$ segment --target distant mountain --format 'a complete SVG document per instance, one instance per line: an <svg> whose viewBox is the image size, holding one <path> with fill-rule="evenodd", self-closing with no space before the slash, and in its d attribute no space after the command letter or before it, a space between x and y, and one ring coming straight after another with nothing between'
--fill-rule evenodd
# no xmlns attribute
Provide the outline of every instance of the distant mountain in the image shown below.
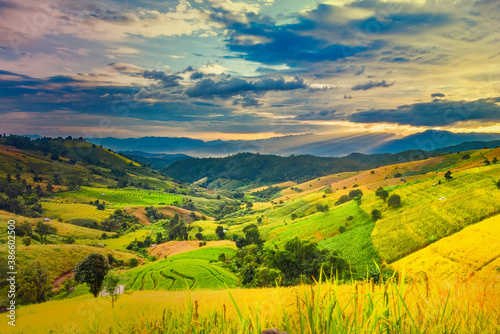
<svg viewBox="0 0 500 334"><path fill-rule="evenodd" d="M446 131L429 130L415 134L399 139L389 141L379 146L370 153L394 153L406 150L421 150L430 151L440 149L446 147L453 146L472 141L479 142L485 141L500 140L500 133L454 133ZM485 145L476 147L477 148L481 148Z"/></svg>
<svg viewBox="0 0 500 334"><path fill-rule="evenodd" d="M244 152L281 155L302 154L309 154L319 156L344 156L353 152L369 153L380 144L400 137L393 134L377 133L350 134L345 133L321 135L313 134L294 135L256 140L233 140L225 141L219 140L209 141L187 138L153 137L131 138L120 139L111 137L105 138L88 138L87 141L118 151L139 151L149 153L161 153L176 154L180 153L196 157L223 156Z"/></svg>
<svg viewBox="0 0 500 334"><path fill-rule="evenodd" d="M500 140L494 140L492 141L478 141L466 142L456 145L438 149L435 151L439 152L443 152L445 153L452 152L454 153L459 152L463 152L471 150L476 150L486 148L495 148L500 146Z"/></svg>
<svg viewBox="0 0 500 334"><path fill-rule="evenodd" d="M421 150L430 151L471 141L485 141L500 140L500 133L454 133L446 131L428 130L423 132L404 137L389 133L339 133L322 135L312 134L293 135L256 140L233 140L225 141L221 140L205 141L197 139L187 138L155 137L129 138L122 139L110 137L101 139L92 138L86 139L90 142L110 148L116 151L140 151L146 153L184 154L195 157L221 157L244 152L279 155L283 156L307 154L326 157L336 157L345 156L354 152L358 152L366 154L381 153L395 153L410 150Z"/></svg>
<svg viewBox="0 0 500 334"><path fill-rule="evenodd" d="M160 170L164 168L174 162L180 160L188 159L193 157L183 154L160 154L150 153L139 151L124 151L119 153L127 157L131 158L135 160L144 162L151 165L151 169Z"/></svg>

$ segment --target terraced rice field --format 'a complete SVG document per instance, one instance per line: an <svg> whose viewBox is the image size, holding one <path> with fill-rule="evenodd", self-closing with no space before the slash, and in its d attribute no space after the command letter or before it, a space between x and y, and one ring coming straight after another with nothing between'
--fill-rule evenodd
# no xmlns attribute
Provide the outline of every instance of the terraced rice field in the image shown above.
<svg viewBox="0 0 500 334"><path fill-rule="evenodd" d="M403 203L402 207L398 209L388 209L383 212L383 219L377 221L372 234L372 241L381 258L390 263L402 258L428 245L432 242L455 233L470 225L492 216L500 212L500 191L495 184L498 173L498 168L490 167L481 167L453 174L453 180L447 183L441 175L441 185L434 185L439 179L426 181L411 185L395 188L391 193L400 195ZM380 199L377 204L373 196L371 203L366 203L361 206L369 213L372 206L382 205Z"/></svg>
<svg viewBox="0 0 500 334"><path fill-rule="evenodd" d="M115 207L121 207L139 205L170 205L176 202L180 204L182 201L182 197L167 193L152 191L140 190L114 189L90 187L81 187L79 191L71 191L58 193L57 195L62 198L71 200L87 202L98 200L103 201L112 205Z"/></svg>
<svg viewBox="0 0 500 334"><path fill-rule="evenodd" d="M372 222L361 226L358 226L351 230L328 239L323 240L319 242L319 246L331 250L340 250L343 258L348 261L353 270L352 274L353 278L358 279L366 278L367 271L380 265L381 261L375 249L372 244L370 235L376 223Z"/></svg>
<svg viewBox="0 0 500 334"><path fill-rule="evenodd" d="M98 210L94 205L74 203L43 202L41 202L42 206L47 217L59 217L66 221L67 220L81 218L90 218L95 219L99 221L108 218L112 214L114 210L109 209L103 210Z"/></svg>
<svg viewBox="0 0 500 334"><path fill-rule="evenodd" d="M231 255L236 251L232 249L206 247L206 248L188 252L174 256L166 260L162 260L143 266L133 269L124 274L124 279L127 290L169 290L196 289L222 289L226 287L236 287L238 283L237 277L225 269L210 262L211 261L216 261L220 253Z"/></svg>
<svg viewBox="0 0 500 334"><path fill-rule="evenodd" d="M437 279L456 279L458 276L464 279L468 277L472 274L479 275L485 274L491 276L491 271L496 271L500 276L500 216L496 216L465 228L461 231L451 236L442 239L392 264L392 266L400 271L404 270L410 274L417 275L424 273Z"/></svg>

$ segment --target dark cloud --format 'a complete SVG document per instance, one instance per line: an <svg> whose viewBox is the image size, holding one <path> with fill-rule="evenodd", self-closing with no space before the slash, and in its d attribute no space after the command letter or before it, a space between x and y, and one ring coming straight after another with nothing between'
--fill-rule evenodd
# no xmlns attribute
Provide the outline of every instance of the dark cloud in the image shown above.
<svg viewBox="0 0 500 334"><path fill-rule="evenodd" d="M223 79L218 81L215 81L209 78L198 81L196 85L185 90L185 94L190 97L195 98L214 99L212 98L219 97L226 98L251 92L256 93L265 93L269 91L285 91L309 88L303 79L297 77L292 81L286 81L282 78L274 79L262 79L258 81L250 81L240 78Z"/></svg>
<svg viewBox="0 0 500 334"><path fill-rule="evenodd" d="M361 70L357 71L355 74L355 76L358 76L364 73L365 71L365 66L362 66Z"/></svg>
<svg viewBox="0 0 500 334"><path fill-rule="evenodd" d="M431 94L431 97L434 98L440 98L445 97L445 94L441 93L437 92L439 93L435 93Z"/></svg>
<svg viewBox="0 0 500 334"><path fill-rule="evenodd" d="M500 121L500 97L470 101L439 101L398 106L396 109L373 109L353 114L348 117L349 121L360 123L394 123L402 125L421 126L445 126L454 124L459 122L474 121L484 122L483 123Z"/></svg>
<svg viewBox="0 0 500 334"><path fill-rule="evenodd" d="M368 83L356 85L351 88L353 90L367 90L378 87L389 87L395 84L394 83L387 83L386 80L383 80L379 82L374 82L370 80Z"/></svg>
<svg viewBox="0 0 500 334"><path fill-rule="evenodd" d="M311 111L307 113L301 114L298 115L294 117L294 119L301 120L328 120L339 119L340 117L336 114L336 110L322 110L324 111L317 112Z"/></svg>
<svg viewBox="0 0 500 334"><path fill-rule="evenodd" d="M143 77L147 79L151 79L156 80L156 81L161 83L161 87L163 88L176 87L181 85L179 84L181 83L177 82L183 78L178 75L174 74L168 74L163 71L151 70L147 70L143 72Z"/></svg>
<svg viewBox="0 0 500 334"><path fill-rule="evenodd" d="M259 107L260 105L258 98L258 96L254 94L247 94L243 97L238 99L236 99L233 101L233 105L241 105L244 107Z"/></svg>
<svg viewBox="0 0 500 334"><path fill-rule="evenodd" d="M388 62L401 63L405 63L410 61L409 59L402 57L398 57L394 58L390 57L385 57L380 59L382 60L380 61Z"/></svg>
<svg viewBox="0 0 500 334"><path fill-rule="evenodd" d="M203 78L204 76L204 74L200 72L193 72L190 77L191 80L198 80Z"/></svg>

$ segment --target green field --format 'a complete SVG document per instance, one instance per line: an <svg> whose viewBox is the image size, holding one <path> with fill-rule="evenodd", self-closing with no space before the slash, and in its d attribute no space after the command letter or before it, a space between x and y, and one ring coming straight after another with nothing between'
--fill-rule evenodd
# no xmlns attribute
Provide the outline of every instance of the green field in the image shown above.
<svg viewBox="0 0 500 334"><path fill-rule="evenodd" d="M86 203L97 200L102 201L115 207L121 207L139 205L169 205L175 202L181 203L182 199L180 196L162 192L142 190L124 189L115 189L103 188L87 187L83 186L77 191L70 191L57 193L57 196L64 199L72 201L78 201Z"/></svg>
<svg viewBox="0 0 500 334"><path fill-rule="evenodd" d="M123 275L127 290L180 290L188 288L191 289L222 289L226 287L236 287L238 283L237 277L225 269L210 262L218 260L219 254L224 253L231 256L235 253L235 249L225 248L216 248L206 247L176 255L168 259L158 261L130 270Z"/></svg>
<svg viewBox="0 0 500 334"><path fill-rule="evenodd" d="M113 213L113 209L98 210L95 205L72 203L62 203L45 201L41 203L45 213L45 216L53 218L57 217L62 219L66 221L67 220L79 218L90 218L95 219L99 221L107 218Z"/></svg>
<svg viewBox="0 0 500 334"><path fill-rule="evenodd" d="M160 232L164 233L164 230L158 225L151 224L135 231L128 233L117 238L109 238L105 240L100 240L107 248L117 250L126 251L126 246L136 239L138 240L142 240L148 235L150 235L154 241L156 238L156 233ZM109 234L108 232L105 233Z"/></svg>

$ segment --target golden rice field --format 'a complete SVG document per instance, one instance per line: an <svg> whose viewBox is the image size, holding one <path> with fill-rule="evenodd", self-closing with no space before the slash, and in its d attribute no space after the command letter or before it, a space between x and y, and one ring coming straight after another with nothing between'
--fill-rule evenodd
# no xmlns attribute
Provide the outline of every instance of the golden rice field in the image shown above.
<svg viewBox="0 0 500 334"><path fill-rule="evenodd" d="M475 333L494 334L500 331L500 281L491 279L487 281L474 280L446 285L433 281L425 283L414 282L402 283L387 282L380 285L374 285L369 282L340 285L333 283L325 283L314 286L306 286L254 289L237 289L214 291L169 292L163 291L138 291L120 296L112 309L110 299L88 295L67 300L53 301L42 304L22 307L18 310L16 328L8 328L6 321L0 322L0 332L33 334L40 333L103 333L189 333L193 334L210 333L227 333L256 334L267 328L277 327L290 333L298 334L361 333L366 334L389 333L420 333L424 334L463 333Z"/></svg>
<svg viewBox="0 0 500 334"><path fill-rule="evenodd" d="M65 220L75 219L80 218L90 218L95 219L99 221L108 218L112 214L114 210L108 209L102 210L98 210L96 206L87 204L69 203L65 203L51 202L45 201L47 202L41 202L42 206L47 217L59 217Z"/></svg>
<svg viewBox="0 0 500 334"><path fill-rule="evenodd" d="M465 228L461 231L451 236L442 239L390 265L397 270L405 270L409 273L417 275L423 273L436 279L454 279L457 277L465 278L472 274L484 276L496 275L500 276L500 216L496 216Z"/></svg>
<svg viewBox="0 0 500 334"><path fill-rule="evenodd" d="M390 263L400 259L428 245L432 242L453 234L470 225L500 213L500 191L495 184L495 179L498 175L498 168L483 167L455 173L452 181L448 182L442 177L400 187L395 188L391 193L401 195L402 205L400 209L386 209L381 200L377 200L373 195L362 203L361 208L368 212L374 207L383 208L382 219L378 220L372 233L372 241L381 258ZM433 185L441 179L442 185Z"/></svg>

